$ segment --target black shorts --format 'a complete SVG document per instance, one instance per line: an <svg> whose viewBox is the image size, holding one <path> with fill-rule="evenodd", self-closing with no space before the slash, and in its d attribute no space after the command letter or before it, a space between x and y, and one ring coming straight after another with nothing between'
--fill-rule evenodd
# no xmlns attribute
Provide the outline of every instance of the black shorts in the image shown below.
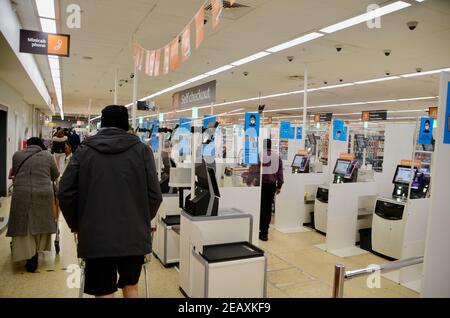
<svg viewBox="0 0 450 318"><path fill-rule="evenodd" d="M139 280L143 263L144 263L144 256L127 256L123 257L100 258L92 259L86 259L85 268L85 287L84 292L87 294L97 296L109 295L126 286L136 285ZM119 274L119 279L117 282L117 274Z"/></svg>

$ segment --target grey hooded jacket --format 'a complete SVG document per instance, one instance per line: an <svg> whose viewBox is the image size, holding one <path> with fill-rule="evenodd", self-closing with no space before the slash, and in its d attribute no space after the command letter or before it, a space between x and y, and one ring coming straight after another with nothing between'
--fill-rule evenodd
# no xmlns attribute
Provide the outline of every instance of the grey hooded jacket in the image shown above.
<svg viewBox="0 0 450 318"><path fill-rule="evenodd" d="M153 154L148 146L140 142L139 137L126 133L123 129L113 128L107 128L101 130L98 134L84 141L73 156L61 180L58 196L61 210L69 226L73 231L78 233L78 257L83 258L96 258L144 255L151 253L151 221L155 216L162 201L162 196L157 176Z"/></svg>

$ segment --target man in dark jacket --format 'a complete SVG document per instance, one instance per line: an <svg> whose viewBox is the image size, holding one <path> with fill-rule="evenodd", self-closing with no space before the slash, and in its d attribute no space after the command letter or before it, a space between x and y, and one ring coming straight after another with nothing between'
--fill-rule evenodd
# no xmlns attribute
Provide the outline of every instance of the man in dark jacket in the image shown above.
<svg viewBox="0 0 450 318"><path fill-rule="evenodd" d="M272 206L274 201L275 195L281 193L281 188L284 182L283 167L282 159L274 152L272 152L272 144L270 139L264 140L264 145L262 171L262 175L260 215L260 230L259 239L263 241L268 241L268 232L271 221L272 211Z"/></svg>
<svg viewBox="0 0 450 318"><path fill-rule="evenodd" d="M71 147L72 153L76 153L75 152L80 144L80 138L76 131L75 130L71 130L69 133L68 141Z"/></svg>
<svg viewBox="0 0 450 318"><path fill-rule="evenodd" d="M62 212L70 228L78 234L78 256L86 260L85 279L85 292L100 297L113 297L118 287L123 289L124 297L138 297L137 285L145 255L151 253L151 223L162 201L161 192L152 151L148 146L140 142L138 137L127 133L129 125L127 108L120 106L108 106L102 111L101 128L98 133L81 144L71 160L61 181L58 197ZM119 280L117 284L117 273L119 273Z"/></svg>

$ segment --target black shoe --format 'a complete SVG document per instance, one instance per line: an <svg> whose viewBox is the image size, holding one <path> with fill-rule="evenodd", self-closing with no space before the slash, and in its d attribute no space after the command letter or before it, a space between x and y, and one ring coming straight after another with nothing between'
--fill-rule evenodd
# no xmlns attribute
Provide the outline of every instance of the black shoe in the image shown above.
<svg viewBox="0 0 450 318"><path fill-rule="evenodd" d="M33 273L37 270L38 266L38 253L36 253L31 259L27 260L25 267L28 272Z"/></svg>
<svg viewBox="0 0 450 318"><path fill-rule="evenodd" d="M268 235L266 234L260 234L259 237L260 240L263 241L268 241Z"/></svg>

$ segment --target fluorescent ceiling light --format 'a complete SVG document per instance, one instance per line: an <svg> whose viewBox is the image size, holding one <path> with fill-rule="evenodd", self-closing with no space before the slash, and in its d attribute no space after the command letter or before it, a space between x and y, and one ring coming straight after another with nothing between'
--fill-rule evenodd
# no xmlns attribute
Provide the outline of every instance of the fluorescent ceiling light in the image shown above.
<svg viewBox="0 0 450 318"><path fill-rule="evenodd" d="M385 100L371 101L365 102L368 104L386 103L393 102L397 102L397 100L393 99L391 100Z"/></svg>
<svg viewBox="0 0 450 318"><path fill-rule="evenodd" d="M35 1L39 17L54 19L56 18L55 13L55 7L54 0L37 0Z"/></svg>
<svg viewBox="0 0 450 318"><path fill-rule="evenodd" d="M352 86L356 84L352 83L344 83L346 84L341 84L329 86L325 86L317 89L318 90L324 90L338 88Z"/></svg>
<svg viewBox="0 0 450 318"><path fill-rule="evenodd" d="M60 69L60 65L59 60L58 58L54 59L56 58L49 58L48 61L49 61L50 69L58 69L58 70Z"/></svg>
<svg viewBox="0 0 450 318"><path fill-rule="evenodd" d="M204 74L197 76L186 81L190 83L198 81L203 79L209 77L209 75Z"/></svg>
<svg viewBox="0 0 450 318"><path fill-rule="evenodd" d="M235 66L239 66L264 57L270 55L271 53L263 51L258 53L257 53L247 57L231 63L231 65Z"/></svg>
<svg viewBox="0 0 450 318"><path fill-rule="evenodd" d="M51 75L53 79L58 78L59 80L61 76L60 74L60 70L58 69L51 69Z"/></svg>
<svg viewBox="0 0 450 318"><path fill-rule="evenodd" d="M360 15L354 17L335 24L325 28L321 29L320 32L327 33L332 33L364 22L369 21L382 16L405 8L412 5L403 1L397 1L393 3L372 11L370 11Z"/></svg>
<svg viewBox="0 0 450 318"><path fill-rule="evenodd" d="M376 79L360 81L354 83L359 85L362 84L366 84L385 81L391 80L398 79L401 77L397 76L392 76L388 77L385 77Z"/></svg>
<svg viewBox="0 0 450 318"><path fill-rule="evenodd" d="M424 72L419 72L407 74L401 75L400 76L405 78L421 76L436 74L438 73L450 71L450 68L444 68L446 69L441 69L428 71Z"/></svg>
<svg viewBox="0 0 450 318"><path fill-rule="evenodd" d="M435 99L440 97L429 96L431 97L422 97L410 98L398 99L397 101L401 102L408 101L426 100L431 99Z"/></svg>
<svg viewBox="0 0 450 318"><path fill-rule="evenodd" d="M311 33L310 33L290 41L278 45L266 50L267 52L274 53L281 51L300 44L316 39L323 36L323 34L317 32L313 32Z"/></svg>
<svg viewBox="0 0 450 318"><path fill-rule="evenodd" d="M228 70L235 67L236 66L230 65L227 65L223 66L212 71L206 73L204 74L210 76L215 75Z"/></svg>
<svg viewBox="0 0 450 318"><path fill-rule="evenodd" d="M43 32L50 33L57 33L56 24L55 20L53 20L45 18L40 18L41 27Z"/></svg>

